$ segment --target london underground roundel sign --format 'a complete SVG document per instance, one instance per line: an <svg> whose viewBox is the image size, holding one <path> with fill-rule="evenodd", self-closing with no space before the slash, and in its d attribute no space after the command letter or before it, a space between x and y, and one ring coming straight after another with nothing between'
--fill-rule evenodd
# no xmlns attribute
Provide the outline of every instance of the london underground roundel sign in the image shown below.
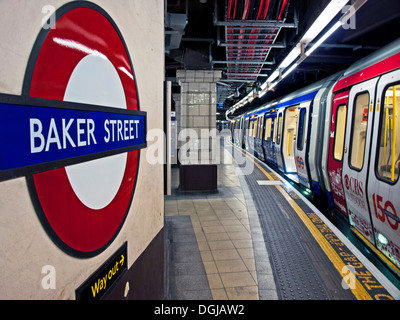
<svg viewBox="0 0 400 320"><path fill-rule="evenodd" d="M12 101L12 108L2 103L0 110L10 118L14 112L24 127L21 131L26 132L26 139L14 142L27 154L11 154L12 159L1 168L4 172L16 172L31 169L34 174L26 174L32 198L41 221L51 238L67 253L81 257L90 257L102 252L115 238L123 225L130 207L135 187L139 162L139 149L145 148L146 114L140 111L134 72L130 57L121 34L112 19L98 6L88 2L78 1L65 5L55 12L56 23L52 29L40 31L29 61L23 91L24 101ZM0 131L8 124L0 125Z"/></svg>

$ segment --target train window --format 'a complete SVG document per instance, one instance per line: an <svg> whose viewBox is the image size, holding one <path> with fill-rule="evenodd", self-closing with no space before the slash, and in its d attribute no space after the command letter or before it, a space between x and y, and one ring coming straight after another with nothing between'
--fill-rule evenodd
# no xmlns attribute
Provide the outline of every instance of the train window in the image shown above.
<svg viewBox="0 0 400 320"><path fill-rule="evenodd" d="M254 124L253 137L256 137L257 132L258 128L258 120L257 118L254 122Z"/></svg>
<svg viewBox="0 0 400 320"><path fill-rule="evenodd" d="M278 121L277 131L276 136L276 143L279 144L280 144L281 139L281 135L282 119L282 114L279 114Z"/></svg>
<svg viewBox="0 0 400 320"><path fill-rule="evenodd" d="M382 99L383 108L381 110L380 133L380 144L378 150L379 155L378 157L377 170L378 176L390 182L396 182L399 176L400 164L400 119L399 115L400 99L400 83L398 84L387 88Z"/></svg>
<svg viewBox="0 0 400 320"><path fill-rule="evenodd" d="M252 136L253 132L253 123L254 125L253 121L250 121L249 132L249 136Z"/></svg>
<svg viewBox="0 0 400 320"><path fill-rule="evenodd" d="M272 118L267 118L265 122L265 133L264 140L267 141L271 141L271 136L272 122Z"/></svg>
<svg viewBox="0 0 400 320"><path fill-rule="evenodd" d="M302 108L300 111L299 115L298 130L297 149L299 150L303 150L305 139L305 134L306 130L305 125L306 127L306 113L307 109L306 108Z"/></svg>
<svg viewBox="0 0 400 320"><path fill-rule="evenodd" d="M352 129L352 133L350 145L350 166L357 170L361 170L363 166L364 160L367 126L368 121L369 99L369 93L367 92L356 95L353 113Z"/></svg>
<svg viewBox="0 0 400 320"><path fill-rule="evenodd" d="M276 116L272 118L272 140L274 144L276 141L275 128L274 130L276 121Z"/></svg>
<svg viewBox="0 0 400 320"><path fill-rule="evenodd" d="M255 136L257 139L259 136L260 127L261 123L260 125L260 120L261 119L257 118L257 130Z"/></svg>
<svg viewBox="0 0 400 320"><path fill-rule="evenodd" d="M261 139L262 139L263 129L264 121L264 117L262 116L260 116L259 120L260 124L259 127L259 131L258 138Z"/></svg>
<svg viewBox="0 0 400 320"><path fill-rule="evenodd" d="M338 161L342 161L343 155L346 123L347 110L347 106L344 104L339 106L338 106L336 114L335 128L334 143L334 147L333 158Z"/></svg>

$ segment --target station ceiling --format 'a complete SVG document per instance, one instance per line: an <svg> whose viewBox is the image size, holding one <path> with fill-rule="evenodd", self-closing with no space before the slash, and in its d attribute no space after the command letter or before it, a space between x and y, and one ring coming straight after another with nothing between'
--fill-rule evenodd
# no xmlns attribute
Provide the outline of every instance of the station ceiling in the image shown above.
<svg viewBox="0 0 400 320"><path fill-rule="evenodd" d="M225 120L225 112L255 88L260 86L294 47L331 0L166 0L165 23L165 78L173 82L173 91L179 93L179 86L176 81L176 69L207 69L222 70L222 78L217 84L218 98L217 119ZM348 4L356 3L361 6L345 28L340 28L270 92L239 109L235 115L248 111L262 104L347 68L351 64L400 37L400 0L352 0ZM336 21L344 14L340 12L333 21Z"/></svg>

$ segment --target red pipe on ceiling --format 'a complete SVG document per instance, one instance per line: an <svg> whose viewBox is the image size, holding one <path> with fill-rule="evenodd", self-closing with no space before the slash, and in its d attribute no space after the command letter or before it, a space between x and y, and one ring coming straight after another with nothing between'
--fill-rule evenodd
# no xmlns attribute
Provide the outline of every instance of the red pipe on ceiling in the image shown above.
<svg viewBox="0 0 400 320"><path fill-rule="evenodd" d="M265 20L267 16L269 9L272 9L271 5L271 0L260 0L256 17L256 20ZM227 9L227 19L236 19L236 13L241 10L238 10L239 0L228 0ZM249 19L251 3L251 0L245 0L243 4L243 9L242 20L246 20ZM277 20L282 20L284 12L288 3L288 0L283 0L281 8L278 15ZM245 54L245 60L254 60L255 50L248 49ZM275 29L270 33L265 36L265 44L268 45L274 37L272 36L276 33ZM250 35L247 44L255 44L259 37L257 36ZM245 29L240 29L238 36L238 40L244 40ZM230 29L228 32L228 41L234 39L234 30ZM242 56L242 47L238 47L238 53L236 59L240 60ZM227 65L229 73L233 70L238 71L238 67L236 64L236 68L231 65ZM252 29L250 34L260 33L261 29ZM249 65L246 69L241 68L240 71L246 73L250 72ZM263 50L261 53L260 58L262 58L263 54L266 50ZM257 70L252 71L257 74L258 70ZM234 48L228 47L228 50ZM244 43L240 41L239 44ZM228 56L229 59L229 53Z"/></svg>

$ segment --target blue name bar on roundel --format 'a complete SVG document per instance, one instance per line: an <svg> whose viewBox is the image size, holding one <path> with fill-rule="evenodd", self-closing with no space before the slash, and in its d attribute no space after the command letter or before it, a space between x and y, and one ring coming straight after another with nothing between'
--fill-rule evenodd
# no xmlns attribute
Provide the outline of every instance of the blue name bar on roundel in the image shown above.
<svg viewBox="0 0 400 320"><path fill-rule="evenodd" d="M0 100L0 180L56 168L118 153L141 149L146 147L146 116L144 112L75 103L7 96L1 95Z"/></svg>

